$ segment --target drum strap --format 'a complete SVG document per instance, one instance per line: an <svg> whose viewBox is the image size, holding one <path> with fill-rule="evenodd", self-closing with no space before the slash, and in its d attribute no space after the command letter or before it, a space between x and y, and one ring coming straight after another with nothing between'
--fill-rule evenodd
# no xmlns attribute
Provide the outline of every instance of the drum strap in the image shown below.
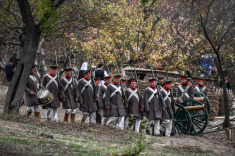
<svg viewBox="0 0 235 156"><path fill-rule="evenodd" d="M153 90L153 89L149 87L146 89L149 89L152 93L148 100L148 104L149 103L157 92L157 89ZM158 93L157 96L158 98Z"/></svg>
<svg viewBox="0 0 235 156"><path fill-rule="evenodd" d="M63 78L66 83L66 85L64 89L65 92L66 90L69 86L71 86L72 89L73 87L72 82L72 78L70 78L69 82L65 77Z"/></svg>
<svg viewBox="0 0 235 156"><path fill-rule="evenodd" d="M131 88L126 89L132 94L128 97L127 101L129 102L129 101L133 96L137 98L136 99L138 100L139 103L139 97L137 93L137 88L136 90L132 90Z"/></svg>
<svg viewBox="0 0 235 156"><path fill-rule="evenodd" d="M37 79L37 78L32 75L29 75L30 79L36 83L37 89L39 89L39 83Z"/></svg>
<svg viewBox="0 0 235 156"><path fill-rule="evenodd" d="M54 82L58 89L58 84L56 80L57 76L53 77L48 74L47 75L50 79L50 81L46 84L46 88L48 88L49 85L53 82Z"/></svg>

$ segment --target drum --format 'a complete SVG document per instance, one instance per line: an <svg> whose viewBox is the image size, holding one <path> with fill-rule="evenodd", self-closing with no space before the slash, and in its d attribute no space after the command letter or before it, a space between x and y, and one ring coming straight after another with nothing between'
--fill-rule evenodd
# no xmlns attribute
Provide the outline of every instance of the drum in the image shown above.
<svg viewBox="0 0 235 156"><path fill-rule="evenodd" d="M54 98L52 93L47 89L42 89L38 91L37 95L38 99L43 103L41 104L49 104L53 99Z"/></svg>

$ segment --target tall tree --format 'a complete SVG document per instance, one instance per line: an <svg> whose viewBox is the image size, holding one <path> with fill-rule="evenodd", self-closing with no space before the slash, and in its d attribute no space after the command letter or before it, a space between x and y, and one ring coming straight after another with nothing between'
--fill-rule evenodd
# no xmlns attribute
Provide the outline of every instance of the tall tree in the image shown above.
<svg viewBox="0 0 235 156"><path fill-rule="evenodd" d="M42 33L47 31L45 27L46 23L59 7L62 5L65 0L60 0L56 1L52 0L42 1L38 1L40 2L49 5L50 6L45 6L45 8L50 8L45 10L40 10L38 11L43 12L43 14L38 22L33 16L32 9L28 0L17 0L21 14L23 23L22 22L23 28L23 36L22 38L23 50L20 54L20 60L19 60L17 65L17 69L14 74L12 81L7 93L4 110L4 113L14 112L18 113L19 112L20 104L25 88L28 78L31 69L33 65L39 43L40 37Z"/></svg>

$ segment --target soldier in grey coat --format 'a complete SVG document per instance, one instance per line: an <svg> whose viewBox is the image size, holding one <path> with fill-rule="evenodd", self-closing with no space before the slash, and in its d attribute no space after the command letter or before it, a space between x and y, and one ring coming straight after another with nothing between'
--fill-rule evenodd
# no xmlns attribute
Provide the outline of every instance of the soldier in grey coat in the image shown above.
<svg viewBox="0 0 235 156"><path fill-rule="evenodd" d="M118 126L120 129L124 129L124 117L126 116L126 112L123 101L122 93L122 89L120 83L121 75L116 75L115 77L114 75L114 80L112 84L108 85L106 92L105 103L106 108L109 110L110 116L111 116L107 122L107 125L111 125L111 126L115 127L116 125L117 120L119 119Z"/></svg>
<svg viewBox="0 0 235 156"><path fill-rule="evenodd" d="M197 85L195 86L195 90L202 93L207 96L208 96L208 91L207 86L204 85L204 80L203 79L199 79L199 85Z"/></svg>
<svg viewBox="0 0 235 156"><path fill-rule="evenodd" d="M156 87L156 79L154 78L149 80L150 84L150 86L149 87L145 89L144 94L144 100L145 110L147 113L147 117L149 121L146 126L146 130L147 134L149 134L150 128L151 123L154 122L154 135L159 136L160 134L160 121L162 118L162 110L165 110L165 103L163 99L161 94Z"/></svg>
<svg viewBox="0 0 235 156"><path fill-rule="evenodd" d="M99 109L98 98L98 94L100 86L99 87L100 82L100 78L99 77L95 77L94 79L95 85L95 101L97 106L96 117L96 123L102 124L101 123L101 115L99 113Z"/></svg>
<svg viewBox="0 0 235 156"><path fill-rule="evenodd" d="M193 99L194 95L193 87L189 84L188 85L187 78L186 76L181 76L181 83L178 87L177 96L176 94L178 102L182 104L184 106L190 105L190 103L185 103L184 101L186 100Z"/></svg>
<svg viewBox="0 0 235 156"><path fill-rule="evenodd" d="M97 107L95 100L94 89L95 89L93 85L92 84L91 75L91 71L89 70L85 70L84 73L84 78L81 79L78 84L78 88L80 104L80 111L84 112L83 113L82 119L81 122L84 123L88 117L88 116L90 117L89 122L92 123L96 123L96 111L98 110Z"/></svg>
<svg viewBox="0 0 235 156"><path fill-rule="evenodd" d="M128 82L130 84L130 88L127 88L126 91L128 107L128 112L130 123L132 120L135 121L135 130L138 134L139 132L141 120L143 117L142 113L144 109L143 101L142 97L140 93L136 87L137 80L135 79L129 79Z"/></svg>
<svg viewBox="0 0 235 156"><path fill-rule="evenodd" d="M172 131L173 120L173 116L175 111L175 105L173 95L171 91L171 89L172 81L168 80L164 83L164 84L163 88L161 92L161 93L163 97L164 102L165 100L166 107L164 111L163 109L162 116L162 122L161 127L160 129L162 133L165 132L165 136L170 136Z"/></svg>
<svg viewBox="0 0 235 156"><path fill-rule="evenodd" d="M62 88L63 86L65 96L65 100L63 102L63 107L65 110L64 121L68 121L69 115L71 115L71 121L72 123L75 122L75 118L76 108L78 108L77 104L78 100L78 96L77 85L72 76L72 68L67 68L66 70L65 68L66 76L62 78L61 82Z"/></svg>
<svg viewBox="0 0 235 156"><path fill-rule="evenodd" d="M107 87L111 82L111 76L105 76L104 79L105 82L99 87L98 97L99 109L99 113L101 116L101 123L102 125L106 124L107 120L109 116L107 113L107 108L105 106L105 99Z"/></svg>
<svg viewBox="0 0 235 156"><path fill-rule="evenodd" d="M50 73L45 75L44 76L42 79L42 88L46 88L52 93L54 98L53 99L51 103L46 106L47 110L46 115L46 119L48 120L52 119L50 117L50 112L53 111L53 116L52 120L55 121L57 120L58 113L58 109L60 106L60 100L63 100L65 96L63 90L63 89L60 82L61 82L60 78L56 75L58 67L55 65L50 65Z"/></svg>
<svg viewBox="0 0 235 156"><path fill-rule="evenodd" d="M30 116L34 109L34 115L39 118L40 117L40 113L41 109L40 108L40 104L39 99L38 99L36 94L40 88L40 83L41 83L40 79L36 73L35 74L36 66L37 65L33 65L32 69L30 73L29 78L26 85L24 97L24 102L27 107L27 116Z"/></svg>

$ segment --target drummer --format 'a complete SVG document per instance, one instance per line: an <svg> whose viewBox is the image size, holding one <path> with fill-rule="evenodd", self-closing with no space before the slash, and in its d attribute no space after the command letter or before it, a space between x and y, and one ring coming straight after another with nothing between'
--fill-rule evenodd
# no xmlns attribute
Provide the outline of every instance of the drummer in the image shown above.
<svg viewBox="0 0 235 156"><path fill-rule="evenodd" d="M31 115L34 110L34 116L38 118L40 117L40 111L41 111L38 98L37 97L36 92L38 92L39 88L39 84L41 83L40 79L36 73L35 72L36 68L36 64L34 64L32 68L30 73L29 78L26 85L24 97L24 102L27 107L27 115L28 117L31 116Z"/></svg>
<svg viewBox="0 0 235 156"><path fill-rule="evenodd" d="M61 86L60 82L61 82L59 77L57 77L57 68L59 68L55 65L50 65L50 73L45 75L44 76L42 79L42 88L46 88L47 89L52 93L54 98L53 98L52 102L49 103L51 104L44 105L44 109L46 106L47 110L46 115L46 119L49 121L51 119L50 114L51 111L53 111L53 117L52 121L56 121L57 120L58 110L59 106L60 108L60 100L61 100L65 101L65 97L62 86Z"/></svg>

